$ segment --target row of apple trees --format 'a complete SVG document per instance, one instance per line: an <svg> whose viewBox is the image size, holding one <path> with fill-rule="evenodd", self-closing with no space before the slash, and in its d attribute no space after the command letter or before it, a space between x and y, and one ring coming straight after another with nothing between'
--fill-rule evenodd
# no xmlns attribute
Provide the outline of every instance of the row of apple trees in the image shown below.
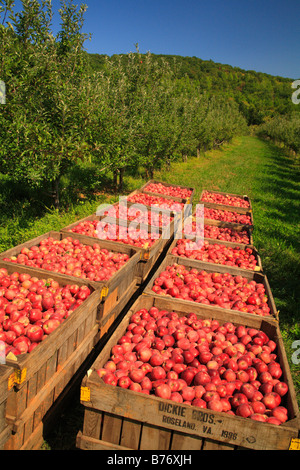
<svg viewBox="0 0 300 470"><path fill-rule="evenodd" d="M279 115L259 126L258 130L258 134L262 137L266 137L270 139L274 142L283 146L297 154L300 154L300 116L299 112L295 112L288 115Z"/></svg>
<svg viewBox="0 0 300 470"><path fill-rule="evenodd" d="M53 13L51 0L21 0L22 8L16 13L13 0L0 0L0 80L5 83L6 101L0 107L0 172L11 177L13 181L37 188L50 184L55 207L59 207L59 184L63 175L80 160L94 162L112 175L115 185L121 188L125 170L142 166L151 178L155 170L170 165L173 160L193 156L230 140L236 135L245 131L246 123L234 101L217 94L213 95L204 93L200 87L187 78L175 79L176 63L169 63L165 60L158 61L150 54L140 54L137 45L134 53L107 58L103 70L95 72L91 69L88 55L84 46L89 37L83 33L85 5L76 6L72 0L61 0L60 15L60 31L54 35L52 25Z"/></svg>

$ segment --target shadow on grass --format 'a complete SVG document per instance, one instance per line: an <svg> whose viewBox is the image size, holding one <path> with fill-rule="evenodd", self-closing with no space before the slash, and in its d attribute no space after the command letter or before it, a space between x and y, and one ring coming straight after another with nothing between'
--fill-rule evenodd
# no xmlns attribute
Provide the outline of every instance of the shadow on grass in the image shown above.
<svg viewBox="0 0 300 470"><path fill-rule="evenodd" d="M47 435L46 441L44 443L41 450L79 450L76 446L76 437L79 431L82 430L84 418L84 407L80 402L78 393L74 393L70 399L67 406L65 406L58 420L56 425Z"/></svg>
<svg viewBox="0 0 300 470"><path fill-rule="evenodd" d="M267 162L264 174L258 181L261 187L260 196L256 196L255 201L263 210L263 216L264 244L261 248L261 253L266 255L264 266L269 279L273 294L278 304L276 308L280 308L280 322L291 326L300 321L300 307L299 284L300 262L299 258L300 236L299 225L300 177L299 168L296 164L295 159L285 156L283 151L270 143L266 143L268 150Z"/></svg>
<svg viewBox="0 0 300 470"><path fill-rule="evenodd" d="M115 187L112 172L108 171L103 171L94 164L83 166L75 166L69 171L64 180L65 185L64 189L64 193L68 199L72 202L87 198L92 199L96 199L99 194L106 194L112 196L116 196L120 194L126 194L132 191L132 188L130 182L130 177L135 178L140 177L140 173L138 170L134 171L134 169L128 170L124 176L122 187Z"/></svg>
<svg viewBox="0 0 300 470"><path fill-rule="evenodd" d="M25 228L27 226L29 219L43 216L47 209L47 203L49 202L49 198L45 190L39 190L31 188L23 184L20 184L13 182L7 178L1 178L0 210L0 221L2 226L6 220L10 220L14 217L18 217L21 226Z"/></svg>

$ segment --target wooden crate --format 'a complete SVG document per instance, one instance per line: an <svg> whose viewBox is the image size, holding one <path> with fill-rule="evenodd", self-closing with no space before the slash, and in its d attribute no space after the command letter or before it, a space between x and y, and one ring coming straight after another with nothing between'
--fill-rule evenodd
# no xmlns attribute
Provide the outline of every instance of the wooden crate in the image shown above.
<svg viewBox="0 0 300 470"><path fill-rule="evenodd" d="M91 291L91 295L50 335L28 354L22 354L12 358L6 357L6 365L13 369L14 375L13 388L7 397L6 412L6 419L12 430L12 435L5 445L6 450L19 450L35 430L51 406L59 396L98 341L100 334L99 322L97 316L100 294L93 285L83 280L72 278L72 284L87 285ZM21 265L17 266L13 263L0 263L0 268L6 268L9 274L16 272L28 273L39 279L54 279L62 286L70 284L69 279L48 272L46 278L43 273L30 271Z"/></svg>
<svg viewBox="0 0 300 470"><path fill-rule="evenodd" d="M195 188L178 185L173 184L164 182L157 180L153 179L148 181L141 187L140 191L144 192L151 195L161 195L161 193L157 193L148 191L147 189L148 185L153 184L151 183L158 184L162 184L163 186L170 187L178 187L183 189L187 189L191 191L191 195L186 198L185 199L187 204L192 204L195 194Z"/></svg>
<svg viewBox="0 0 300 470"><path fill-rule="evenodd" d="M244 214L249 216L251 220L251 224L243 224L231 222L225 222L220 220L219 222L220 222L219 226L222 227L227 227L231 228L235 230L245 230L246 228L252 232L253 232L254 228L253 213L251 212L247 212ZM213 225L212 222L217 219L214 219L204 218L204 224L207 225Z"/></svg>
<svg viewBox="0 0 300 470"><path fill-rule="evenodd" d="M256 248L252 246L248 245L236 244L229 242L225 242L217 241L207 238L203 240L211 245L217 244L218 245L222 245L233 248L237 247L243 250L249 248L253 251L253 255L254 255L257 263L253 271L259 272L263 272L263 268L261 258ZM168 250L167 254L178 257L180 259L188 259L188 258L177 255L172 254L172 250L177 246L178 239L172 240L172 242ZM238 269L237 273L244 273L249 271L239 267L229 266L234 269ZM208 263L213 265L217 269L223 265L216 263ZM197 239L190 239L191 243ZM185 238L187 237L182 237Z"/></svg>
<svg viewBox="0 0 300 470"><path fill-rule="evenodd" d="M152 290L155 280L166 267L174 264L178 264L190 268L195 268L200 271L203 270L212 273L212 272L223 273L229 273L233 275L241 275L238 268L234 268L220 265L216 268L212 263L207 263L183 258L175 257L171 255L167 255L166 257L145 287L144 292L150 295L157 295L161 297L159 294L155 294ZM268 305L270 309L270 315L265 317L266 321L278 323L279 316L267 277L267 276L259 272L243 270L243 278L247 278L249 282L252 280L263 284L268 298ZM218 307L214 305L205 305L209 309L216 310L215 309L224 311L229 318L234 318L235 314L239 316L243 316L246 318L256 316L255 314L249 313ZM191 309L196 302L185 300L182 302L189 304ZM181 302L181 299L171 298L176 302Z"/></svg>
<svg viewBox="0 0 300 470"><path fill-rule="evenodd" d="M125 196L120 200L123 201L127 200L127 205L129 206L135 204L141 204L129 200L129 198L134 196L138 194L149 194L149 196L160 197L167 200L172 201L176 204L176 203L185 204L181 210L175 210L163 208L153 205L151 206L146 204L143 206L150 210L154 210L159 211L166 214L170 214L174 216L175 221L181 218L183 219L191 215L192 211L192 205L189 201L190 199L171 197L172 196L166 196L158 194L151 194L141 190L136 190Z"/></svg>
<svg viewBox="0 0 300 470"><path fill-rule="evenodd" d="M29 404L29 408L24 411L19 418L14 420L10 427L11 428L9 440L7 438L5 449L20 450L39 450L41 447L45 438L51 430L55 427L56 421L56 417L60 415L64 408L70 395L78 388L83 377L93 361L109 337L117 326L127 305L133 303L139 292L134 281L120 301L112 309L107 316L102 319L99 323L98 333L96 339L92 344L87 344L92 335L78 347L78 358L77 362L79 366L74 374L70 377L66 376L64 386L59 388L57 386L54 391L55 395L55 400L51 400L49 409L45 404L52 397L47 397L47 391L44 386L34 400ZM67 374L72 364L63 365L60 374ZM49 385L53 387L52 380ZM42 403L38 408L38 403Z"/></svg>
<svg viewBox="0 0 300 470"><path fill-rule="evenodd" d="M204 221L205 225L212 225L212 221L216 220L220 222L221 222L221 226L229 227L235 229L241 229L241 227L247 227L252 233L254 229L254 222L253 211L251 210L242 211L241 208L231 208L231 206L228 206L228 208L214 207L212 207L208 204L210 203L202 202L200 200L199 204L204 206L204 208L212 209L215 210L231 212L235 212L241 215L245 215L250 217L250 224L244 224L236 222L230 222L224 221L217 219L212 219L205 217L204 216Z"/></svg>
<svg viewBox="0 0 300 470"><path fill-rule="evenodd" d="M106 215L104 214L107 209L108 212L111 207L115 208L120 205L125 206L124 198L119 201L119 202L112 205L104 205L99 208L96 213L92 214L73 223L59 230L64 233L68 233L71 231L81 223L91 221L99 221L104 219L108 219L114 217L111 215ZM170 217L169 223L159 228L163 230L168 228L168 225L170 225L169 229L171 234L174 232L174 216L166 211L162 209L157 208L156 212L164 214ZM121 215L115 219L117 223L128 222L130 223L132 220L128 219L123 219ZM133 203L127 202L127 207L129 208L135 204ZM149 211L150 207L148 206L143 206ZM134 221L138 216L133 218ZM150 227L150 224L147 225Z"/></svg>
<svg viewBox="0 0 300 470"><path fill-rule="evenodd" d="M51 378L51 364L48 360L48 364L39 371L36 378L30 380L25 390L29 395L29 388L35 387L31 392L32 400L24 411L20 410L20 416L13 419L8 415L10 433L5 440L5 450L39 450L47 434L55 425L56 418L62 411L70 395L79 385L86 371L96 356L96 352L101 350L100 346L104 344L116 327L122 316L124 310L135 301L138 291L135 280L123 297L99 323L99 327L95 328L77 347L77 360L74 353L68 359L68 355L73 349L69 339L67 345L62 345L58 351L61 356L61 364L59 368L60 380L57 373ZM9 405L24 406L24 390L20 390L20 384L14 386L19 388L15 391L16 395ZM12 380L18 382L21 373L13 368ZM42 381L48 372L49 380L47 387L42 385ZM38 385L40 381L40 389L34 398ZM75 372L70 376L72 365ZM95 340L91 342L95 333ZM54 388L55 382L59 384ZM65 358L66 362L62 363Z"/></svg>
<svg viewBox="0 0 300 470"><path fill-rule="evenodd" d="M226 245L234 247L235 246L243 247L242 248L246 246L253 247L253 234L250 226L246 225L238 224L234 224L217 220L209 219L203 219L204 225L207 226L212 226L222 228L228 228L233 230L237 232L246 232L250 242L246 245L242 243L239 243L226 241ZM196 221L195 212L194 214L185 220L187 225ZM221 240L209 238L206 239L218 244ZM175 232L174 238L178 237Z"/></svg>
<svg viewBox="0 0 300 470"><path fill-rule="evenodd" d="M206 207L208 207L216 209L234 211L242 213L252 212L253 211L252 204L250 198L246 195L234 194L225 192L209 190L204 189L201 194L199 200L200 204L205 203ZM234 206L223 204L213 203L205 201L202 201L203 196L206 191L213 194L219 194L225 196L227 195L240 198L248 202L249 203L249 207L248 208L244 207Z"/></svg>
<svg viewBox="0 0 300 470"><path fill-rule="evenodd" d="M133 245L134 249L139 253L139 259L136 266L136 277L139 285L147 279L149 273L157 261L161 253L166 249L174 235L174 219L169 225L163 228L157 228L157 232L152 233L159 233L159 237L151 247L140 247ZM99 216L94 215L80 221L61 230L61 233L65 236L69 236L70 232L69 231L73 229L81 222L100 220L104 220L108 223L115 223L114 219L109 217ZM121 243L121 241L114 241L110 240L109 243L113 247L114 251L118 251L124 249L124 246L129 247L132 245ZM82 243L90 242L96 238L72 232L72 236L76 236ZM117 221L117 225L125 226L129 227L131 222L128 221L122 220ZM151 229L148 225L144 227L141 223L140 228L145 228L151 235Z"/></svg>
<svg viewBox="0 0 300 470"><path fill-rule="evenodd" d="M81 401L85 410L83 428L77 435L77 447L84 450L202 450L220 449L285 450L289 448L292 440L297 438L299 427L299 412L293 383L282 339L278 325L267 323L262 317L254 316L248 318L236 316L233 318L235 326L242 325L264 331L277 345L277 354L283 373L282 379L289 385L289 391L281 403L288 408L289 420L280 426L255 421L249 418L244 418L172 401L106 384L99 377L96 370L102 367L110 357L112 348L125 333L132 314L142 308L148 309L155 305L159 310L175 312L182 316L194 311L199 319L217 319L221 324L231 320L223 310L209 310L198 304L192 306L182 303L177 303L168 298L159 298L144 294L137 299L103 349L81 383Z"/></svg>
<svg viewBox="0 0 300 470"><path fill-rule="evenodd" d="M107 281L97 282L89 281L99 293L99 297L98 320L105 316L126 291L131 284L137 277L137 265L140 259L140 251L124 244L115 245L114 242L103 241L89 237L79 237L73 233L68 233L68 237L79 240L86 245L92 245L97 244L101 247L114 252L118 252L128 254L130 258L124 266ZM56 232L49 232L6 251L0 254L0 260L13 257L19 254L22 248L30 248L38 245L42 240L51 237L58 241L67 237L64 233ZM37 272L48 277L52 275L51 271L32 267L28 267L28 272ZM59 279L68 279L69 283L74 283L80 278L72 276L65 276L64 274L54 273ZM7 266L12 264L15 268L23 265L5 261L1 261Z"/></svg>
<svg viewBox="0 0 300 470"><path fill-rule="evenodd" d="M3 450L6 443L10 436L12 432L12 426L8 424L6 417L7 400L10 393L13 388L15 376L14 369L4 364L0 364L0 450Z"/></svg>

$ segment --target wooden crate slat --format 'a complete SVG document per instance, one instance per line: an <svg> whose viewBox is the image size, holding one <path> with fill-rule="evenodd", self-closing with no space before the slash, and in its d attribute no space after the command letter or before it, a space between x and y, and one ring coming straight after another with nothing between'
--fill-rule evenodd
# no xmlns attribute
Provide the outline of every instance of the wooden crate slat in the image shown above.
<svg viewBox="0 0 300 470"><path fill-rule="evenodd" d="M122 431L121 435L120 444L123 447L130 449L130 448L134 449L138 449L139 447L141 433L142 427L141 423L132 420L128 418L124 418L122 424Z"/></svg>
<svg viewBox="0 0 300 470"><path fill-rule="evenodd" d="M95 439L91 437L84 436L81 432L79 432L76 439L76 443L77 447L83 450L110 450L108 451L115 450L121 451L124 450L131 450L126 447L124 447L100 440Z"/></svg>
<svg viewBox="0 0 300 470"><path fill-rule="evenodd" d="M102 418L102 432L101 436L102 440L110 442L113 444L119 445L122 423L122 418L119 416L113 415L109 413L105 413Z"/></svg>
<svg viewBox="0 0 300 470"><path fill-rule="evenodd" d="M87 437L92 437L96 439L96 440L100 440L102 424L103 412L96 409L91 408L91 409L86 407L84 410L84 414L83 431L83 435Z"/></svg>
<svg viewBox="0 0 300 470"><path fill-rule="evenodd" d="M144 423L142 427L141 437L140 442L140 450L152 450L156 449L163 450L169 450L172 435L171 431L146 423Z"/></svg>
<svg viewBox="0 0 300 470"><path fill-rule="evenodd" d="M183 433L178 432L174 431L172 437L171 449L169 450L201 450L202 448L203 443L203 439L199 437L192 437Z"/></svg>

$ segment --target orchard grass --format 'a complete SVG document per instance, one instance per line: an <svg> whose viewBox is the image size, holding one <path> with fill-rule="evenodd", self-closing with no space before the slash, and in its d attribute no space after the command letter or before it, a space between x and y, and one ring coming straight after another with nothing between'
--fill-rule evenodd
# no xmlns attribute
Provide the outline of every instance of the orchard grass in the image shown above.
<svg viewBox="0 0 300 470"><path fill-rule="evenodd" d="M170 170L155 171L154 178L165 182L193 187L196 191L194 202L197 203L203 188L247 195L251 198L254 220L254 244L260 253L264 270L268 278L279 314L279 325L284 342L299 402L300 379L299 365L293 363L292 356L296 351L292 343L300 339L299 275L300 271L299 245L300 241L299 219L300 209L300 192L299 159L286 155L285 150L254 136L242 136L216 150L212 150L183 162L179 161L172 164ZM74 167L62 181L61 194L61 211L54 210L49 204L46 196L13 185L1 174L0 181L4 190L0 196L0 250L2 251L52 230L58 230L71 223L95 212L100 204L117 202L119 195L113 191L112 175L90 164ZM146 179L145 174L137 169L124 177L124 185L122 195L128 194L145 183ZM53 435L44 448L61 448L60 437ZM79 429L71 408L71 424L75 419L74 433L73 447ZM70 448L69 442L64 447Z"/></svg>

